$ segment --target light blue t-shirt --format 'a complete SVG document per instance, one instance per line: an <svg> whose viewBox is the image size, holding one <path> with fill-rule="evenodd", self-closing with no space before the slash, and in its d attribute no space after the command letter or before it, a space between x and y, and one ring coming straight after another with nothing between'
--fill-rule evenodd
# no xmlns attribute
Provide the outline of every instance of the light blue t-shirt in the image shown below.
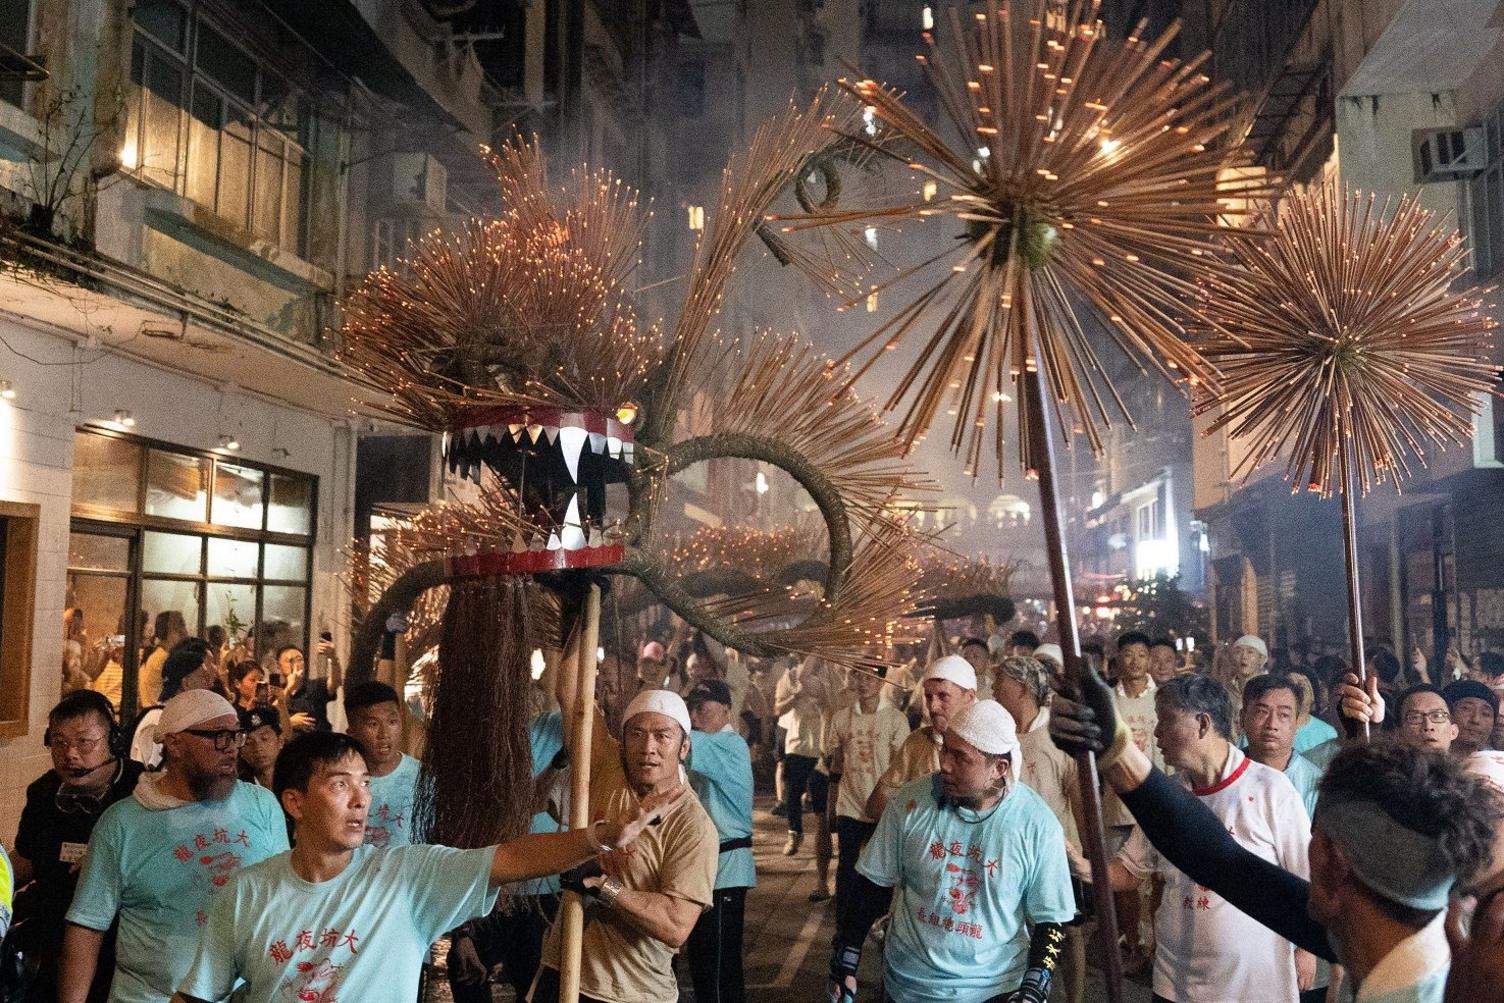
<svg viewBox="0 0 1504 1003"><path fill-rule="evenodd" d="M102 932L119 916L115 971L109 998L112 1003L161 1003L172 995L187 968L214 901L242 868L289 849L283 813L270 791L239 781L223 801L191 803L159 810L149 809L133 796L108 807L93 830L67 921Z"/></svg>
<svg viewBox="0 0 1504 1003"><path fill-rule="evenodd" d="M898 1000L979 1003L1016 990L1026 969L1031 923L1069 921L1076 915L1062 828L1043 800L1025 785L1016 785L996 808L982 814L939 804L939 774L913 780L893 795L858 863L858 872L878 885L897 888L884 958L884 976L889 995Z"/></svg>
<svg viewBox="0 0 1504 1003"><path fill-rule="evenodd" d="M1294 739L1294 751L1302 754L1338 737L1338 733L1334 727L1326 721L1313 715L1304 726L1297 730Z"/></svg>
<svg viewBox="0 0 1504 1003"><path fill-rule="evenodd" d="M412 844L412 815L420 765L416 759L404 753L397 767L390 773L381 777L371 776L369 785L371 798L364 845L378 847Z"/></svg>
<svg viewBox="0 0 1504 1003"><path fill-rule="evenodd" d="M714 733L693 731L689 775L690 783L715 826L721 842L751 836L753 829L753 779L749 747L744 739L729 729ZM756 886L755 862L752 848L746 847L719 853L714 889Z"/></svg>
<svg viewBox="0 0 1504 1003"><path fill-rule="evenodd" d="M464 850L423 844L381 848L359 847L342 874L321 883L306 882L293 870L288 852L246 869L216 901L193 962L177 989L184 994L213 1002L225 999L240 978L247 982L246 999L258 1001L411 1001L417 998L421 967L430 945L448 930L490 911L497 897L488 887L494 847Z"/></svg>
<svg viewBox="0 0 1504 1003"><path fill-rule="evenodd" d="M535 716L529 726L529 738L531 754L532 774L535 779L543 771L564 745L562 718L561 712L556 712ZM533 896L556 894L560 891L559 875L551 875L526 882L522 894ZM556 833L566 828L545 809L532 816L530 833Z"/></svg>
<svg viewBox="0 0 1504 1003"><path fill-rule="evenodd" d="M1284 771L1284 775L1290 780L1300 795L1308 817L1314 818L1318 794L1318 787L1323 771L1298 751L1293 753Z"/></svg>

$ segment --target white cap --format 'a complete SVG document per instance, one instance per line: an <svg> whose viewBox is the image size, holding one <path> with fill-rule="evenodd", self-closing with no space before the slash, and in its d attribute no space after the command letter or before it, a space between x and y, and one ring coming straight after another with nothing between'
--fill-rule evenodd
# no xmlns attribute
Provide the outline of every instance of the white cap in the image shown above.
<svg viewBox="0 0 1504 1003"><path fill-rule="evenodd" d="M661 714L670 718L680 725L686 736L691 732L692 727L687 706L682 698L672 690L650 689L638 693L627 706L622 719L624 725L637 715L650 712Z"/></svg>
<svg viewBox="0 0 1504 1003"><path fill-rule="evenodd" d="M1063 650L1058 644L1051 642L1039 645L1033 652L1033 657L1041 660L1046 659L1051 660L1059 667L1064 668Z"/></svg>
<svg viewBox="0 0 1504 1003"><path fill-rule="evenodd" d="M179 733L220 717L234 717L238 719L237 710L227 700L211 690L204 689L182 691L168 700L164 705L155 727L154 737L158 743L164 735Z"/></svg>
<svg viewBox="0 0 1504 1003"><path fill-rule="evenodd" d="M963 708L953 716L947 733L964 740L981 752L991 755L1008 755L1013 769L1014 780L1018 780L1020 745L1015 721L1009 712L995 700L982 700Z"/></svg>
<svg viewBox="0 0 1504 1003"><path fill-rule="evenodd" d="M1264 641L1259 637L1252 635L1245 635L1234 641L1234 646L1242 646L1247 647L1257 652L1266 659L1268 658L1268 650Z"/></svg>
<svg viewBox="0 0 1504 1003"><path fill-rule="evenodd" d="M969 662L957 655L946 655L935 660L928 665L921 679L921 683L933 680L942 680L950 682L964 690L975 691L978 686L975 670Z"/></svg>

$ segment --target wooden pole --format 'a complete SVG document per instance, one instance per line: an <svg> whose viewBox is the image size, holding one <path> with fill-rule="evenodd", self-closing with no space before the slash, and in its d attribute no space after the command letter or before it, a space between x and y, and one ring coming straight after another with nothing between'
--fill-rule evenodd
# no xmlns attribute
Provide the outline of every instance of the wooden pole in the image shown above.
<svg viewBox="0 0 1504 1003"><path fill-rule="evenodd" d="M1352 670L1358 677L1361 684L1366 684L1366 661L1363 619L1360 591L1360 574L1357 539L1357 527L1351 454L1352 446L1350 439L1339 429L1338 445L1341 506L1347 578L1347 592ZM1362 733L1365 741L1371 740L1371 729L1367 721L1362 723Z"/></svg>
<svg viewBox="0 0 1504 1003"><path fill-rule="evenodd" d="M1084 687L1085 668L1082 662L1064 524L1054 472L1054 436L1045 405L1047 388L1040 365L1028 373L1022 391L1027 397L1028 433L1034 436L1034 446L1031 450L1036 466L1045 536L1066 678L1080 690ZM1109 1003L1123 1003L1123 979L1114 901L1109 871L1100 786L1094 753L1086 752L1076 756L1082 798L1085 829L1082 836L1091 868L1096 918L1103 951L1104 975Z"/></svg>
<svg viewBox="0 0 1504 1003"><path fill-rule="evenodd" d="M587 593L579 632L579 643L574 666L561 665L560 670L576 672L575 705L563 710L572 716L570 757L571 783L569 806L570 827L575 830L587 828L594 821L590 816L590 756L595 715L596 652L599 641L601 590L599 584L591 584ZM577 1003L579 998L584 919L584 902L577 893L565 892L562 901L563 927L560 973L559 1003Z"/></svg>

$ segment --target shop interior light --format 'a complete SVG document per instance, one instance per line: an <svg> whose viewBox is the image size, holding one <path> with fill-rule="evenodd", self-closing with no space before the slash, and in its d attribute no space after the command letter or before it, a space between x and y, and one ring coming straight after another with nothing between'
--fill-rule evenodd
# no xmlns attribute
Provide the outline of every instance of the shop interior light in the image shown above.
<svg viewBox="0 0 1504 1003"><path fill-rule="evenodd" d="M7 380L0 380L0 399L9 400L15 400L18 395L11 381Z"/></svg>
<svg viewBox="0 0 1504 1003"><path fill-rule="evenodd" d="M124 409L116 409L113 415L113 423L118 426L124 428L132 428L136 426L136 420L131 411Z"/></svg>
<svg viewBox="0 0 1504 1003"><path fill-rule="evenodd" d="M231 451L239 451L241 447L237 437L229 434L221 434L219 437L219 447L224 450Z"/></svg>

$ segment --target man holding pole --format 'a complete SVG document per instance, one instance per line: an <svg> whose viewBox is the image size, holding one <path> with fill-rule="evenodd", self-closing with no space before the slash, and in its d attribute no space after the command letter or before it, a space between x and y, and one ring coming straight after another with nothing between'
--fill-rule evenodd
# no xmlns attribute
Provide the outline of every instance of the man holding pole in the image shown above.
<svg viewBox="0 0 1504 1003"><path fill-rule="evenodd" d="M587 900L580 964L579 999L588 1003L633 1003L677 1000L679 991L671 963L674 952L684 945L703 911L712 904L719 846L716 827L687 784L663 811L662 822L643 834L628 852L610 852L595 865L569 873L561 884ZM682 697L668 690L643 690L631 701L624 714L621 742L612 739L598 710L590 724L589 817L609 819L635 816L642 799L678 786L691 745L691 719ZM530 998L533 1003L555 1003L560 999L566 910L550 929L544 948L543 964ZM579 743L576 701L591 698L579 689L579 678L560 672L560 703L565 712L566 744Z"/></svg>

